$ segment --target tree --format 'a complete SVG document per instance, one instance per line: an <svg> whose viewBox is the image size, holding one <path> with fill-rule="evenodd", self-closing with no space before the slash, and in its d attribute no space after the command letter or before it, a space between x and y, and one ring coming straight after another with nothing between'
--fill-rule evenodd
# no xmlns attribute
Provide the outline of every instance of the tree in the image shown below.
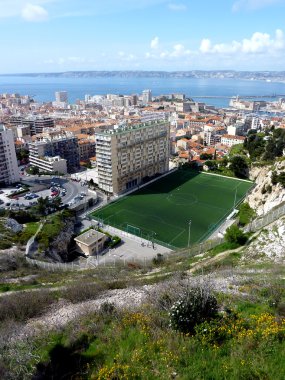
<svg viewBox="0 0 285 380"><path fill-rule="evenodd" d="M237 145L233 145L230 150L230 156L239 155L245 154L244 153L244 144L235 144Z"/></svg>
<svg viewBox="0 0 285 380"><path fill-rule="evenodd" d="M278 175L276 171L274 171L272 172L271 181L273 185L276 185L278 182Z"/></svg>
<svg viewBox="0 0 285 380"><path fill-rule="evenodd" d="M247 237L245 233L241 230L240 230L238 226L234 224L234 225L231 226L227 228L225 235L225 240L229 243L234 243L239 245L243 245L246 243L247 239Z"/></svg>
<svg viewBox="0 0 285 380"><path fill-rule="evenodd" d="M48 197L42 198L44 197L40 197L38 200L37 204L37 208L40 215L45 215L48 208L49 202L49 201Z"/></svg>
<svg viewBox="0 0 285 380"><path fill-rule="evenodd" d="M244 178L248 176L247 175L248 166L245 158L241 156L237 155L232 158L231 161L230 169L232 170L236 177L240 178Z"/></svg>
<svg viewBox="0 0 285 380"><path fill-rule="evenodd" d="M17 159L22 162L28 162L29 155L29 151L26 149L23 148L21 149L20 150L16 152Z"/></svg>
<svg viewBox="0 0 285 380"><path fill-rule="evenodd" d="M203 152L200 156L200 159L203 160L212 160L213 156L212 154L204 153Z"/></svg>
<svg viewBox="0 0 285 380"><path fill-rule="evenodd" d="M247 202L243 202L239 208L239 223L242 227L243 226L249 223L254 216L255 214L255 212L250 206Z"/></svg>
<svg viewBox="0 0 285 380"><path fill-rule="evenodd" d="M53 207L57 210L59 210L62 206L62 201L61 197L54 197L56 198L52 199L50 203L52 207Z"/></svg>
<svg viewBox="0 0 285 380"><path fill-rule="evenodd" d="M266 143L263 138L264 137L259 136L256 131L249 131L249 133L245 141L244 142L244 148L248 150L251 159L255 159L260 158L263 154L265 150L265 143Z"/></svg>
<svg viewBox="0 0 285 380"><path fill-rule="evenodd" d="M221 167L227 167L227 166L229 162L228 157L227 156L223 157L223 158L219 163Z"/></svg>
<svg viewBox="0 0 285 380"><path fill-rule="evenodd" d="M284 187L285 187L285 172L283 172L279 174L278 178L278 182Z"/></svg>
<svg viewBox="0 0 285 380"><path fill-rule="evenodd" d="M203 164L206 165L209 169L210 170L217 170L218 166L216 161L207 161Z"/></svg>
<svg viewBox="0 0 285 380"><path fill-rule="evenodd" d="M91 178L89 182L89 186L92 188L94 188L95 184L93 178Z"/></svg>
<svg viewBox="0 0 285 380"><path fill-rule="evenodd" d="M28 168L27 172L30 174L34 175L38 175L39 173L39 168L34 166L30 166L32 167Z"/></svg>

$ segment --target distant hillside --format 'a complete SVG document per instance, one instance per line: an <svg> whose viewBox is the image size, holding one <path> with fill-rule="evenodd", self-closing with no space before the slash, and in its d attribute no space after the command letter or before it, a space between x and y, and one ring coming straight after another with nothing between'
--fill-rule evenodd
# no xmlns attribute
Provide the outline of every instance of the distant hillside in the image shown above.
<svg viewBox="0 0 285 380"><path fill-rule="evenodd" d="M222 79L229 78L257 80L285 81L285 71L245 71L223 70L218 70L206 71L202 70L180 71L131 71L118 71L73 71L53 73L29 73L7 74L0 76L17 76L40 77L116 77L126 78L131 77L137 78L141 77L160 78L218 78Z"/></svg>

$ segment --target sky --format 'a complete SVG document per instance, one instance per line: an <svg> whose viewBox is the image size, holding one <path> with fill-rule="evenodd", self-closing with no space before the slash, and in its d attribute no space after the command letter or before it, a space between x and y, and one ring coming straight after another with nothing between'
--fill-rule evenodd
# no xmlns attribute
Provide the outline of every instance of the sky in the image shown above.
<svg viewBox="0 0 285 380"><path fill-rule="evenodd" d="M169 71L184 70L285 70L285 0L26 0L0 0L0 74L15 73L59 72L78 70L159 70Z"/></svg>

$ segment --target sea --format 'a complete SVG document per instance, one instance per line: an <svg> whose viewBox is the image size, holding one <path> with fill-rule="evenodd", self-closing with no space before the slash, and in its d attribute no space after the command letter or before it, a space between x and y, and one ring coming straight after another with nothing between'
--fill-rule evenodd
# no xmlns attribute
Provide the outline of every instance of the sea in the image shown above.
<svg viewBox="0 0 285 380"><path fill-rule="evenodd" d="M274 94L285 95L285 83L253 80L225 79L171 78L141 78L130 77L126 78L114 77L96 77L86 78L64 77L43 77L39 76L35 77L23 76L0 76L0 93L18 93L22 95L29 95L39 102L49 102L55 100L55 91L67 91L69 102L72 103L79 99L83 100L85 95L121 94L125 95L132 94L141 94L144 89L151 89L154 96L163 94L182 93L189 97L194 97L195 101L205 102L216 107L229 107L229 98L233 96L270 96ZM264 100L278 100L270 98L261 98ZM215 96L218 98L207 98L207 96Z"/></svg>

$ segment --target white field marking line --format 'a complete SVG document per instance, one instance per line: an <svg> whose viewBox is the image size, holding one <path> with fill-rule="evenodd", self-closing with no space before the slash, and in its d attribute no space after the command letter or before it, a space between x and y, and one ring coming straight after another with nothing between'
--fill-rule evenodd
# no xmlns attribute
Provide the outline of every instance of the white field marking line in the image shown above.
<svg viewBox="0 0 285 380"><path fill-rule="evenodd" d="M168 244L170 244L174 241L181 235L186 231L185 227L180 233L175 236L172 240L167 243Z"/></svg>
<svg viewBox="0 0 285 380"><path fill-rule="evenodd" d="M225 176L213 173L203 172L201 174L209 175L218 177L223 178L225 178L231 180L236 180L245 182L253 184L253 182L249 180L243 179L232 177Z"/></svg>
<svg viewBox="0 0 285 380"><path fill-rule="evenodd" d="M108 224L109 223L105 223L109 221L109 222L113 222L109 220L111 218L112 218L117 215L121 213L127 209L122 209L118 211L104 219L103 220L104 224ZM102 218L98 216L100 220L101 218L102 220Z"/></svg>
<svg viewBox="0 0 285 380"><path fill-rule="evenodd" d="M152 215L148 214L143 214L149 218L147 219L153 219L154 221L158 221L157 220L166 225L172 228L172 229L177 228L175 225L167 223L163 218L156 215L150 214ZM128 210L128 212L133 214L138 215L140 215L136 213L136 212ZM142 231L143 230L144 232L144 228L140 227ZM147 228L146 230L148 231ZM179 229L180 231L180 228Z"/></svg>
<svg viewBox="0 0 285 380"><path fill-rule="evenodd" d="M219 210L224 211L225 211L225 209L214 205L206 202L199 201L198 203L202 206L203 206Z"/></svg>
<svg viewBox="0 0 285 380"><path fill-rule="evenodd" d="M102 205L102 207L98 209L99 211L103 209L103 208L106 209L107 209L112 206L118 203L123 201L125 198L123 197L118 199L117 198L114 202L110 202L104 205Z"/></svg>
<svg viewBox="0 0 285 380"><path fill-rule="evenodd" d="M190 200L183 197L181 197L181 203L175 201L175 200L176 199L172 200L171 196L168 196L166 199L167 201L173 205L180 206L187 205L187 206L195 204L199 202L196 196L192 196L194 197L193 198L195 197L195 199L191 201Z"/></svg>

